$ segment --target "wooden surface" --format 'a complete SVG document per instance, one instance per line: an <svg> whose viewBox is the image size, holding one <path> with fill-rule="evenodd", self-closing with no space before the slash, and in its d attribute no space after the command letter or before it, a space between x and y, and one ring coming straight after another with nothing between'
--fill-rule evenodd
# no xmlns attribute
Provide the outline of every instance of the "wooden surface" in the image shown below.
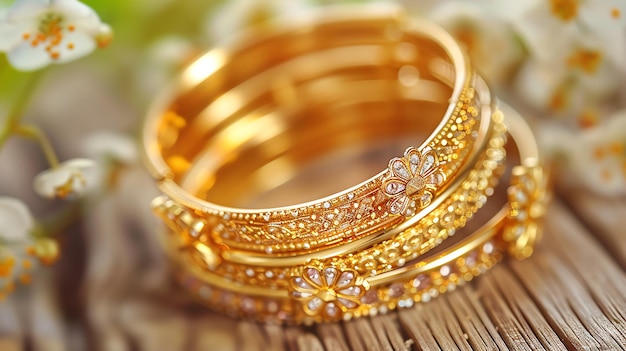
<svg viewBox="0 0 626 351"><path fill-rule="evenodd" d="M136 271L117 270L115 274L101 277L99 283L84 279L83 288L69 291L69 300L78 299L76 304L64 302L63 307L73 306L75 312L62 314L68 327L57 340L26 342L23 333L17 338L4 331L0 339L0 350L38 349L43 350L83 349L120 350L440 350L625 350L626 341L626 201L597 198L591 195L570 193L567 197L555 201L550 208L543 243L532 258L522 262L508 260L499 264L487 274L453 292L406 310L344 323L319 325L308 328L275 326L235 320L209 312L187 301L169 281L168 275L146 271L145 276L152 274L157 278L137 277ZM107 247L113 249L116 241L123 242L128 239L102 236L99 243L87 243L87 248L98 248L101 257L86 256L86 278L95 266L108 267L123 264L128 268L151 260L149 255L123 263L125 255L95 264L94 260L106 260ZM115 200L111 199L109 204L99 204L105 208L116 208ZM148 250L140 240L133 250ZM95 228L103 224L95 219L91 225ZM132 289L124 282L134 282ZM36 333L31 336L38 340Z"/></svg>

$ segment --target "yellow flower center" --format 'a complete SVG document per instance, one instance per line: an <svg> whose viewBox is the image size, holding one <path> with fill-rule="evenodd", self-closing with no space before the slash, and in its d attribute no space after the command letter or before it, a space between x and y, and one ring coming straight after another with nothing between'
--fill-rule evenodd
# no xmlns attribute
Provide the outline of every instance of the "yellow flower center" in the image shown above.
<svg viewBox="0 0 626 351"><path fill-rule="evenodd" d="M581 49L568 57L567 62L568 66L579 69L586 73L591 74L595 73L598 69L603 57L602 53L594 50Z"/></svg>
<svg viewBox="0 0 626 351"><path fill-rule="evenodd" d="M611 16L615 19L619 19L621 16L621 11L619 9L615 8L614 7L611 11Z"/></svg>
<svg viewBox="0 0 626 351"><path fill-rule="evenodd" d="M550 5L552 14L556 17L566 22L572 20L577 16L578 10L578 0L550 0Z"/></svg>
<svg viewBox="0 0 626 351"><path fill-rule="evenodd" d="M44 46L46 51L50 57L55 60L59 58L60 56L59 48L63 40L64 29L72 33L75 29L75 25L67 24L64 18L61 14L49 12L51 13L46 13L40 17L36 33L24 33L22 37L23 40L29 42L33 47ZM74 43L68 43L66 47L70 50L74 49Z"/></svg>

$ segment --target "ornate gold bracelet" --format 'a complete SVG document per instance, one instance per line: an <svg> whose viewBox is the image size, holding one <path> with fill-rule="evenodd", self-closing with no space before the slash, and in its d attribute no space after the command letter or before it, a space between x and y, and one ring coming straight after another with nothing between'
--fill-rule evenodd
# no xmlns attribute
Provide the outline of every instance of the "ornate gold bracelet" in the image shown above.
<svg viewBox="0 0 626 351"><path fill-rule="evenodd" d="M176 93L159 99L146 125L144 139L147 158L161 190L177 204L189 210L191 215L181 219L192 235L198 237L209 232L215 242L228 248L260 255L297 255L368 237L422 217L455 180L458 172L469 167L488 142L490 119L482 117L485 104L480 101L475 91L476 80L457 44L442 30L426 22L408 20L398 13L382 14L321 16L310 23L304 34L289 25L264 34L246 37L231 48L216 49L201 57L184 72ZM259 165L254 161L244 163L236 159L249 145L280 138L294 122L288 118L281 119L263 112L285 107L298 110L298 105L309 107L317 100L331 99L325 91L337 83L343 87L355 79L379 81L392 91L378 93L382 97L395 94L422 95L433 102L424 104L427 111L441 111L432 132L420 146L409 150L405 156L392 159L386 170L357 185L331 195L297 205L250 209L223 206L216 203L227 203L249 188L243 185L220 186L232 173L243 174ZM415 110L413 124L403 121L407 125L432 122L433 117ZM316 123L338 123L330 119L319 119ZM284 176L278 172L272 176L278 178Z"/></svg>
<svg viewBox="0 0 626 351"><path fill-rule="evenodd" d="M470 280L489 269L508 252L519 259L531 254L535 243L540 237L541 222L549 196L546 171L539 163L535 141L522 119L508 107L504 107L514 144L509 147L510 163L521 162L518 166L508 165L508 188L495 190L500 194L509 194L502 200L509 201L499 210L497 205L484 208L490 218L471 234L464 230L448 243L402 266L376 276L363 276L354 268L344 262L333 260L311 260L306 264L292 268L289 275L281 277L289 283L285 289L262 287L254 283L244 284L225 279L200 267L192 256L182 251L173 250L183 284L203 304L234 316L254 318L260 320L281 323L307 323L329 321L383 313L396 308L411 307L417 302L425 302ZM177 234L169 234L170 240Z"/></svg>
<svg viewBox="0 0 626 351"><path fill-rule="evenodd" d="M462 51L446 32L427 22L407 18L400 12L324 11L305 23L281 24L260 32L253 31L228 44L201 56L184 71L173 89L158 98L148 117L143 134L147 163L163 194L155 199L152 206L169 228L165 244L187 289L206 305L230 314L283 323L313 323L370 315L427 300L465 282L493 265L506 252L517 258L529 257L540 234L539 221L545 210L547 178L539 162L535 140L522 119L506 106L498 110L485 83L470 67ZM514 157L508 159L508 186L496 188L504 169L507 124L516 144L506 148ZM382 164L388 165L382 172L373 171ZM354 161L361 157L368 167ZM468 221L477 213L481 220ZM494 194L499 200L486 200Z"/></svg>

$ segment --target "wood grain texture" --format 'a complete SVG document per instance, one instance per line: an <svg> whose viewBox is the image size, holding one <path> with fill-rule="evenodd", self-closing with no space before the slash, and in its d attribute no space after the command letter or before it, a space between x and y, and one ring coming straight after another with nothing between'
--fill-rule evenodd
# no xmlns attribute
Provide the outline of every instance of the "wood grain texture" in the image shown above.
<svg viewBox="0 0 626 351"><path fill-rule="evenodd" d="M537 251L530 259L523 261L505 260L487 273L449 293L412 308L348 322L323 324L307 327L266 325L247 321L240 321L204 310L185 299L178 288L163 274L165 285L154 278L147 283L128 274L106 274L102 276L109 282L85 280L87 299L82 305L87 333L86 344L63 340L72 333L46 335L46 325L32 326L33 322L13 323L28 305L54 309L53 303L32 302L22 295L14 304L0 306L0 350L25 350L34 345L37 350L53 350L48 345L66 345L73 350L87 349L104 350L269 350L274 351L317 350L462 350L626 350L626 275L624 271L626 232L626 200L608 200L587 195L582 201L555 201L549 210L544 239ZM117 245L128 246L121 237L98 237L100 249L117 250ZM121 263L132 265L131 261L109 260L112 268ZM128 284L137 284L138 288L131 289ZM134 242L134 250L142 246ZM97 257L103 258L105 253L99 252ZM1 328L8 325L21 327Z"/></svg>

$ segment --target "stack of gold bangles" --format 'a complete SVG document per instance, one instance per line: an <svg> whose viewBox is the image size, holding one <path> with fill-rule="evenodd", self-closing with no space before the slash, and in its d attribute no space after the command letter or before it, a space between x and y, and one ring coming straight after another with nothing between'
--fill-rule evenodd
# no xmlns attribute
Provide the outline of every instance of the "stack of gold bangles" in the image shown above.
<svg viewBox="0 0 626 351"><path fill-rule="evenodd" d="M548 196L546 171L542 168L534 138L524 121L512 110L494 100L485 82L471 67L461 47L445 31L426 21L409 18L398 10L325 10L295 24L282 23L257 29L203 55L186 68L176 85L155 103L144 129L144 145L149 166L163 194L155 199L152 206L168 227L165 245L176 266L184 286L202 303L228 314L282 323L313 323L373 315L427 301L483 273L507 253L517 258L529 257L540 234L540 223Z"/></svg>

